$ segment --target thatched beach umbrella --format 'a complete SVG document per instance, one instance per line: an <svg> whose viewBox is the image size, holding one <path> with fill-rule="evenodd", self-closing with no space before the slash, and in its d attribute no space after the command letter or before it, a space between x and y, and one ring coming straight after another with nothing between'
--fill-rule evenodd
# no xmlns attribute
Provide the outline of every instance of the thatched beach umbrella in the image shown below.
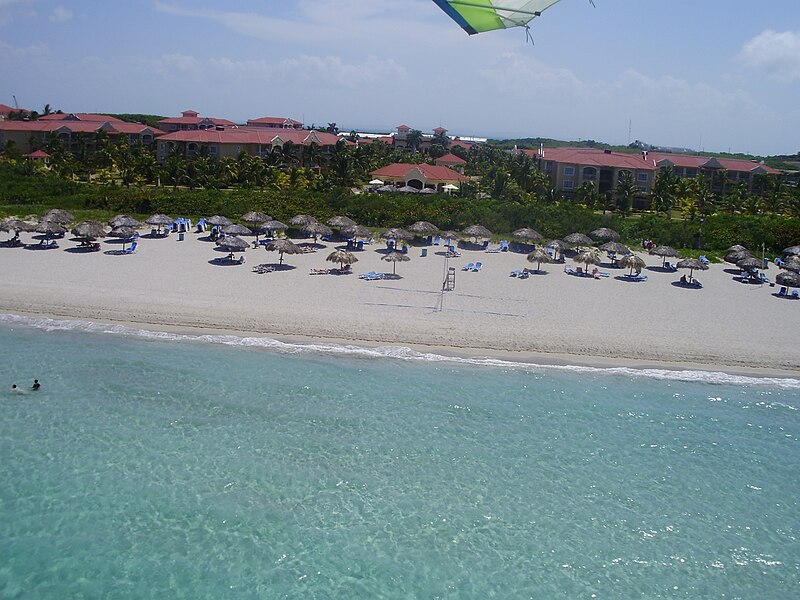
<svg viewBox="0 0 800 600"><path fill-rule="evenodd" d="M326 261L337 263L340 265L340 269L344 270L345 265L350 265L358 261L358 258L351 252L344 250L336 250L328 255Z"/></svg>
<svg viewBox="0 0 800 600"><path fill-rule="evenodd" d="M230 252L244 252L249 246L248 242L237 236L233 235L227 235L215 243L218 247Z"/></svg>
<svg viewBox="0 0 800 600"><path fill-rule="evenodd" d="M595 239L602 240L608 240L616 242L620 239L620 235L615 231L611 229L603 227L590 232L590 236Z"/></svg>
<svg viewBox="0 0 800 600"><path fill-rule="evenodd" d="M781 267L787 270L795 272L800 272L800 256L794 255L796 256L791 256L784 261L784 265Z"/></svg>
<svg viewBox="0 0 800 600"><path fill-rule="evenodd" d="M749 252L746 247L737 244L732 246L725 250L726 254L734 252Z"/></svg>
<svg viewBox="0 0 800 600"><path fill-rule="evenodd" d="M792 287L800 287L800 274L793 272L789 271L785 271L780 273L776 276L775 281L778 285L782 285Z"/></svg>
<svg viewBox="0 0 800 600"><path fill-rule="evenodd" d="M392 192L396 191L396 188L392 185L388 184L377 188L376 191L381 193Z"/></svg>
<svg viewBox="0 0 800 600"><path fill-rule="evenodd" d="M303 226L302 230L307 236L312 237L315 244L318 236L326 237L333 235L333 230L328 226L316 221L313 221Z"/></svg>
<svg viewBox="0 0 800 600"><path fill-rule="evenodd" d="M232 224L230 220L223 216L219 215L215 215L206 219L206 223L213 226L222 227Z"/></svg>
<svg viewBox="0 0 800 600"><path fill-rule="evenodd" d="M584 234L576 232L577 233L572 233L564 237L563 241L573 246L590 246L594 244L594 241L589 237Z"/></svg>
<svg viewBox="0 0 800 600"><path fill-rule="evenodd" d="M445 240L456 240L460 238L460 235L457 231L447 230L440 233L440 237Z"/></svg>
<svg viewBox="0 0 800 600"><path fill-rule="evenodd" d="M330 226L336 229L342 229L348 227L355 226L356 222L348 217L344 216L335 216L331 218L325 223Z"/></svg>
<svg viewBox="0 0 800 600"><path fill-rule="evenodd" d="M260 229L267 232L271 233L275 231L279 230L283 231L289 228L289 226L277 220L273 219L269 219L261 224Z"/></svg>
<svg viewBox="0 0 800 600"><path fill-rule="evenodd" d="M543 236L536 231L530 228L525 227L516 230L512 234L513 238L528 241L539 241L543 239Z"/></svg>
<svg viewBox="0 0 800 600"><path fill-rule="evenodd" d="M395 191L400 193L409 194L415 194L420 193L421 190L413 187L411 186L403 186L401 187L396 189Z"/></svg>
<svg viewBox="0 0 800 600"><path fill-rule="evenodd" d="M251 229L245 226L240 224L233 223L223 227L222 232L227 235L253 235Z"/></svg>
<svg viewBox="0 0 800 600"><path fill-rule="evenodd" d="M536 272L539 272L540 270L541 263L550 263L552 260L549 254L543 248L538 248L527 255L527 260L532 263L536 261L537 265Z"/></svg>
<svg viewBox="0 0 800 600"><path fill-rule="evenodd" d="M492 232L487 228L479 224L475 224L466 228L462 231L462 235L466 237L474 238L477 243L477 239L480 238L486 239L491 238Z"/></svg>
<svg viewBox="0 0 800 600"><path fill-rule="evenodd" d="M104 224L97 221L83 221L73 226L72 234L87 241L95 240L106 236L106 232Z"/></svg>
<svg viewBox="0 0 800 600"><path fill-rule="evenodd" d="M267 251L278 251L280 255L279 264L282 264L284 254L296 254L303 253L303 249L296 245L290 240L286 238L281 238L269 242L265 247Z"/></svg>
<svg viewBox="0 0 800 600"><path fill-rule="evenodd" d="M155 225L157 226L168 225L174 222L174 219L165 214L157 213L159 214L154 214L147 218L145 221L146 224Z"/></svg>
<svg viewBox="0 0 800 600"><path fill-rule="evenodd" d="M410 257L406 254L397 251L393 251L383 256L382 259L393 263L393 275L396 275L396 262L406 262L410 260Z"/></svg>
<svg viewBox="0 0 800 600"><path fill-rule="evenodd" d="M125 227L136 228L140 227L142 223L132 217L128 215L121 214L114 217L107 222L112 228Z"/></svg>
<svg viewBox="0 0 800 600"><path fill-rule="evenodd" d="M602 259L599 253L596 249L591 249L578 253L573 259L575 262L582 263L586 265L588 272L588 266L592 264L596 265L601 264Z"/></svg>
<svg viewBox="0 0 800 600"><path fill-rule="evenodd" d="M14 217L9 217L0 222L0 230L9 232L13 231L17 234L21 231L29 232L34 231L37 225L32 223L30 223Z"/></svg>
<svg viewBox="0 0 800 600"><path fill-rule="evenodd" d="M632 275L634 271L639 272L645 267L645 261L640 257L636 255L631 254L621 257L619 262L621 266L630 268L629 275Z"/></svg>
<svg viewBox="0 0 800 600"><path fill-rule="evenodd" d="M300 214L293 217L289 220L289 224L295 227L299 227L303 228L312 223L318 223L317 219L309 215Z"/></svg>
<svg viewBox="0 0 800 600"><path fill-rule="evenodd" d="M667 257L678 257L679 253L673 248L669 246L661 245L663 246L658 246L650 250L648 254L655 255L662 257L662 267L665 265Z"/></svg>
<svg viewBox="0 0 800 600"><path fill-rule="evenodd" d="M690 270L689 280L693 279L692 278L693 270L697 269L700 270L707 270L708 266L703 262L698 259L694 258L688 258L677 262L676 266L679 268L689 268Z"/></svg>
<svg viewBox="0 0 800 600"><path fill-rule="evenodd" d="M796 246L791 246L783 249L782 254L784 258L788 256L796 256L800 255L800 245L794 245Z"/></svg>
<svg viewBox="0 0 800 600"><path fill-rule="evenodd" d="M63 225L57 222L53 221L43 221L35 227L35 231L39 233L44 233L48 238L51 236L63 235L67 230Z"/></svg>
<svg viewBox="0 0 800 600"><path fill-rule="evenodd" d="M562 240L558 239L555 239L550 241L547 245L548 248L552 248L554 251L553 257L554 259L558 257L558 255L563 255L564 251L569 248L568 244Z"/></svg>
<svg viewBox="0 0 800 600"><path fill-rule="evenodd" d="M745 270L763 269L767 267L765 267L765 261L752 256L744 258L736 263L739 268Z"/></svg>
<svg viewBox="0 0 800 600"><path fill-rule="evenodd" d="M123 240L123 250L125 249L126 243L134 237L137 233L136 229L132 227L126 226L121 226L115 227L107 234L110 238L111 237L119 238Z"/></svg>
<svg viewBox="0 0 800 600"><path fill-rule="evenodd" d="M599 249L604 251L624 255L632 254L629 248L623 244L622 244L617 241L609 241L599 246Z"/></svg>
<svg viewBox="0 0 800 600"><path fill-rule="evenodd" d="M401 228L391 228L381 233L380 237L384 239L407 240L411 239L414 237L412 233Z"/></svg>
<svg viewBox="0 0 800 600"><path fill-rule="evenodd" d="M273 218L266 213L254 211L249 211L240 217L240 220L247 223L256 224L271 220Z"/></svg>
<svg viewBox="0 0 800 600"><path fill-rule="evenodd" d="M421 235L430 234L436 232L440 229L428 221L417 221L411 225L407 230L413 233Z"/></svg>
<svg viewBox="0 0 800 600"><path fill-rule="evenodd" d="M350 238L366 238L371 237L372 233L368 227L361 225L357 225L350 227L344 228L339 232L343 235Z"/></svg>
<svg viewBox="0 0 800 600"><path fill-rule="evenodd" d="M725 262L733 264L737 264L741 261L747 258L751 258L752 254L746 250L741 250L737 251L732 251L727 253L724 258Z"/></svg>
<svg viewBox="0 0 800 600"><path fill-rule="evenodd" d="M64 225L75 220L75 217L67 211L62 209L50 209L41 217L40 222L50 221Z"/></svg>

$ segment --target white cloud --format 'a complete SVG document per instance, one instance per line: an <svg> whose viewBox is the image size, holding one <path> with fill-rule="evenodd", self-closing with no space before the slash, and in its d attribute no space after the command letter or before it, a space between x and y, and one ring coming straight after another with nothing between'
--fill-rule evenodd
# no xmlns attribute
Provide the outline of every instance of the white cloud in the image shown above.
<svg viewBox="0 0 800 600"><path fill-rule="evenodd" d="M18 13L20 8L31 4L31 0L0 0L0 26L9 24Z"/></svg>
<svg viewBox="0 0 800 600"><path fill-rule="evenodd" d="M746 42L739 54L739 59L749 68L764 72L780 81L789 82L800 80L800 31L791 31L777 32L773 30L765 30L750 40Z"/></svg>
<svg viewBox="0 0 800 600"><path fill-rule="evenodd" d="M25 47L16 47L4 42L0 41L0 62L9 61L15 61L26 60L47 55L49 53L49 49L46 45L42 44L33 45Z"/></svg>
<svg viewBox="0 0 800 600"><path fill-rule="evenodd" d="M50 22L64 22L69 20L73 17L73 13L59 4L52 12L49 17Z"/></svg>

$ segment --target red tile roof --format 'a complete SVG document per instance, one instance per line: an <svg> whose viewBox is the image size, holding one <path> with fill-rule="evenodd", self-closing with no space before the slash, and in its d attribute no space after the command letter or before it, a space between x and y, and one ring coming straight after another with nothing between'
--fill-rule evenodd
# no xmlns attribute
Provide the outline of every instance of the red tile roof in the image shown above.
<svg viewBox="0 0 800 600"><path fill-rule="evenodd" d="M309 145L312 141L324 146L335 145L339 140L339 136L325 132L293 129L275 129L263 127L243 127L218 130L214 129L204 130L184 130L172 132L160 137L158 141L167 141L227 144L255 144L270 145L277 137L284 142L290 141L295 144Z"/></svg>
<svg viewBox="0 0 800 600"><path fill-rule="evenodd" d="M42 150L37 150L35 151L25 155L28 158L49 158L50 156L48 153Z"/></svg>
<svg viewBox="0 0 800 600"><path fill-rule="evenodd" d="M199 117L181 116L183 117L173 117L160 120L159 125L179 124L196 125L203 123L211 124L217 126L222 126L231 127L237 124L226 119Z"/></svg>
<svg viewBox="0 0 800 600"><path fill-rule="evenodd" d="M100 122L44 120L34 121L0 121L0 130L13 131L48 132L57 132L63 129L75 133L94 133L103 128L110 136L119 133L140 135L145 132L149 132L156 136L162 134L161 130L140 124L115 121Z"/></svg>
<svg viewBox="0 0 800 600"><path fill-rule="evenodd" d="M434 160L436 163L449 164L466 164L467 161L451 153L442 156Z"/></svg>
<svg viewBox="0 0 800 600"><path fill-rule="evenodd" d="M450 145L450 147L457 146L467 149L469 149L472 147L473 143L467 142L460 140L451 140Z"/></svg>
<svg viewBox="0 0 800 600"><path fill-rule="evenodd" d="M13 107L4 104L0 104L0 115L7 117L10 112L15 112L19 110L23 112L28 112L22 109L17 109Z"/></svg>
<svg viewBox="0 0 800 600"><path fill-rule="evenodd" d="M52 114L40 116L37 120L42 121L72 121L74 120L86 122L123 122L121 119L108 115L92 113L52 113Z"/></svg>
<svg viewBox="0 0 800 600"><path fill-rule="evenodd" d="M701 169L712 157L651 152L648 152L647 158L657 164L663 161L668 161L674 166L680 168L688 168ZM715 157L715 160L719 162L723 168L729 171L750 172L759 168L763 169L766 173L777 175L781 172L758 162L740 159L720 158Z"/></svg>
<svg viewBox="0 0 800 600"><path fill-rule="evenodd" d="M640 154L631 154L616 152L611 152L594 148L577 148L567 147L565 148L544 148L543 160L584 166L605 167L653 171L657 169L651 160L645 161ZM539 150L522 150L526 154L533 157L539 157Z"/></svg>
<svg viewBox="0 0 800 600"><path fill-rule="evenodd" d="M410 173L416 169L423 175L426 180L433 181L467 181L469 178L445 166L422 164L395 163L373 171L369 174L378 178L397 179L406 179Z"/></svg>
<svg viewBox="0 0 800 600"><path fill-rule="evenodd" d="M275 117L263 117L261 118L247 120L247 124L256 126L261 125L278 125L282 127L289 124L291 127L302 126L302 123L291 118Z"/></svg>

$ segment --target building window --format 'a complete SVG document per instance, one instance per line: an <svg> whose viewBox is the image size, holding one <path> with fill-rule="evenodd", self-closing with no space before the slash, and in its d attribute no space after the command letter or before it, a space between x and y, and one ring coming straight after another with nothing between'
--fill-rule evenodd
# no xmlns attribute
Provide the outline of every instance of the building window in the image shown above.
<svg viewBox="0 0 800 600"><path fill-rule="evenodd" d="M565 177L573 177L575 174L575 168L570 166L568 166L564 168L564 172L563 173Z"/></svg>
<svg viewBox="0 0 800 600"><path fill-rule="evenodd" d="M218 148L217 150L217 146L213 145L211 145L210 147L209 145L209 150L210 154L217 154Z"/></svg>
<svg viewBox="0 0 800 600"><path fill-rule="evenodd" d="M568 180L563 182L563 189L566 190L573 190L574 188L574 182L570 180Z"/></svg>
<svg viewBox="0 0 800 600"><path fill-rule="evenodd" d="M582 176L584 181L594 181L597 176L597 170L593 167L585 167L582 172Z"/></svg>
<svg viewBox="0 0 800 600"><path fill-rule="evenodd" d="M648 173L644 172L642 173L638 173L637 176L637 182L640 183L646 183L649 181L649 177Z"/></svg>
<svg viewBox="0 0 800 600"><path fill-rule="evenodd" d="M159 144L159 149L162 153L165 149L165 145L163 142Z"/></svg>

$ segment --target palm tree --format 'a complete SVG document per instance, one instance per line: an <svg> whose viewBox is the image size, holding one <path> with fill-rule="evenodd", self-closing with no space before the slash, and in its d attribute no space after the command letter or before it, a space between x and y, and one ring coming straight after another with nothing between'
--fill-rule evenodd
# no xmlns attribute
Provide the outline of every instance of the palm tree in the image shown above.
<svg viewBox="0 0 800 600"><path fill-rule="evenodd" d="M617 201L617 210L624 216L630 212L632 205L633 198L639 191L636 185L633 175L630 171L623 171L620 176L615 189Z"/></svg>
<svg viewBox="0 0 800 600"><path fill-rule="evenodd" d="M407 134L406 139L406 146L413 152L419 151L418 150L421 142L423 138L423 135L421 131L414 129Z"/></svg>
<svg viewBox="0 0 800 600"><path fill-rule="evenodd" d="M651 208L658 213L670 214L674 206L677 186L677 179L674 174L671 167L658 171L650 197L651 203Z"/></svg>

